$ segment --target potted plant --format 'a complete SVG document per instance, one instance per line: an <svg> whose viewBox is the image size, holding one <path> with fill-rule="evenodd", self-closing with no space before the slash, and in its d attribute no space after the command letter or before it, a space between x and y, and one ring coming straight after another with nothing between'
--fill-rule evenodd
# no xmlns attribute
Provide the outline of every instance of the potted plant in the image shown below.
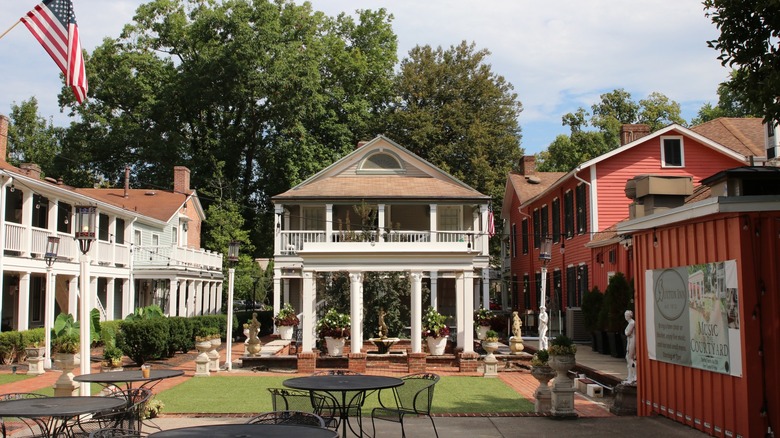
<svg viewBox="0 0 780 438"><path fill-rule="evenodd" d="M281 340L291 340L292 338L293 328L300 323L299 319L290 303L285 303L278 313L274 318L274 323L278 329Z"/></svg>
<svg viewBox="0 0 780 438"><path fill-rule="evenodd" d="M351 322L349 315L340 313L335 309L330 309L322 319L318 320L316 327L319 338L325 339L329 356L341 356L343 353L344 346L349 335Z"/></svg>
<svg viewBox="0 0 780 438"><path fill-rule="evenodd" d="M115 345L111 344L104 345L103 356L103 362L102 364L106 371L122 371L122 358L123 354L122 350Z"/></svg>
<svg viewBox="0 0 780 438"><path fill-rule="evenodd" d="M540 383L534 393L535 403L535 412L540 413L545 413L551 411L551 396L549 384L550 380L555 377L556 373L549 365L549 354L548 350L538 350L533 356L530 362L531 366L531 374Z"/></svg>
<svg viewBox="0 0 780 438"><path fill-rule="evenodd" d="M25 348L25 352L28 359L31 358L33 359L43 357L45 356L45 347L40 345L38 341L33 341Z"/></svg>
<svg viewBox="0 0 780 438"><path fill-rule="evenodd" d="M561 379L568 379L568 371L574 367L575 363L575 355L577 349L572 340L565 335L561 334L551 340L548 350L549 354L549 359L548 363L557 373L556 380Z"/></svg>
<svg viewBox="0 0 780 438"><path fill-rule="evenodd" d="M423 316L422 325L422 336L427 339L430 355L443 355L446 348L447 339L450 333L450 330L446 323L447 317L436 311L433 307L429 306Z"/></svg>
<svg viewBox="0 0 780 438"><path fill-rule="evenodd" d="M477 332L477 336L479 340L484 340L486 332L491 329L491 321L493 317L493 312L481 306L479 309L474 312L474 323L476 327Z"/></svg>
<svg viewBox="0 0 780 438"><path fill-rule="evenodd" d="M625 310L631 310L631 287L625 276L619 272L611 278L605 291L601 315L607 337L610 353L613 357L620 358L625 356L625 349L623 345L624 330L626 325L625 314Z"/></svg>
<svg viewBox="0 0 780 438"><path fill-rule="evenodd" d="M584 328L591 334L592 344L592 352L600 351L599 346L603 340L599 324L599 314L601 310L604 296L596 286L590 291L586 291L583 295L581 309L582 309Z"/></svg>
<svg viewBox="0 0 780 438"><path fill-rule="evenodd" d="M488 357L493 356L493 353L497 350L499 346L498 339L498 333L493 330L488 330L485 335L485 337L482 342L482 346L484 350L488 353Z"/></svg>

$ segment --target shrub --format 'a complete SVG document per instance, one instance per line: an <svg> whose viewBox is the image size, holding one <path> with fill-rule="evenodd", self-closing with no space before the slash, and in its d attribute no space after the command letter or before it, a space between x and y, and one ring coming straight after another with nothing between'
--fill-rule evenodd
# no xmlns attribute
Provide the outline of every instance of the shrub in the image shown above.
<svg viewBox="0 0 780 438"><path fill-rule="evenodd" d="M624 315L626 310L631 310L631 287L623 274L618 271L610 280L605 292L601 309L599 316L599 322L605 330L612 332L621 332L625 325L625 319Z"/></svg>
<svg viewBox="0 0 780 438"><path fill-rule="evenodd" d="M143 319L132 321L124 321L121 326L121 329L117 337L117 344L137 365L141 365L148 360L161 358L168 353L169 329L167 318L154 318L152 319Z"/></svg>
<svg viewBox="0 0 780 438"><path fill-rule="evenodd" d="M16 331L0 332L0 355L2 358L3 363L8 364L12 363L23 346L21 343L21 337L19 332Z"/></svg>
<svg viewBox="0 0 780 438"><path fill-rule="evenodd" d="M485 335L485 341L488 342L497 342L498 340L498 334L496 331L492 330L488 330Z"/></svg>
<svg viewBox="0 0 780 438"><path fill-rule="evenodd" d="M78 334L70 333L66 333L58 336L52 339L52 353L75 354L79 352L80 344L80 338Z"/></svg>
<svg viewBox="0 0 780 438"><path fill-rule="evenodd" d="M36 328L20 332L21 340L21 346L22 348L30 346L42 346L45 342L45 328Z"/></svg>
<svg viewBox="0 0 780 438"><path fill-rule="evenodd" d="M582 300L582 310L585 328L590 332L601 330L599 323L599 314L602 308L604 295L600 291L597 286L590 291L586 291Z"/></svg>
<svg viewBox="0 0 780 438"><path fill-rule="evenodd" d="M191 326L191 322L188 318L182 317L168 317L169 332L168 355L172 357L177 352L185 353L194 348L193 334Z"/></svg>

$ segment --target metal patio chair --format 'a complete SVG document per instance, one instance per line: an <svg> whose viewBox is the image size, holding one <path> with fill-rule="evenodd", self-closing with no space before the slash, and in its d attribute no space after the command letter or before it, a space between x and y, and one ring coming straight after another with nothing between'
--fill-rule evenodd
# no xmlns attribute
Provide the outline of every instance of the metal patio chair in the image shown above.
<svg viewBox="0 0 780 438"><path fill-rule="evenodd" d="M323 418L311 412L291 411L273 411L260 414L247 421L247 424L289 424L304 425L325 428L325 422Z"/></svg>
<svg viewBox="0 0 780 438"><path fill-rule="evenodd" d="M387 396L388 391L384 390L380 391L378 395L380 407L374 408L371 413L373 434L375 437L376 433L374 419L398 422L402 425L402 437L406 437L403 422L405 415L426 415L431 421L436 437L438 438L438 433L431 413L435 384L441 379L438 375L431 373L416 373L400 378L405 382L402 386L391 388L395 400L391 402ZM386 394L384 399L381 394Z"/></svg>

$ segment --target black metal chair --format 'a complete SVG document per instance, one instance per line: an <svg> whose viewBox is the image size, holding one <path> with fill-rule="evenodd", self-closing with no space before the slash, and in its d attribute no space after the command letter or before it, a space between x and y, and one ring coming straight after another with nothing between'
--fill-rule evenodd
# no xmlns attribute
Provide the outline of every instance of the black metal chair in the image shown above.
<svg viewBox="0 0 780 438"><path fill-rule="evenodd" d="M96 430L89 435L90 438L141 438L146 437L149 435L140 431L128 429L118 428L106 428Z"/></svg>
<svg viewBox="0 0 780 438"><path fill-rule="evenodd" d="M325 397L311 392L310 391L279 388L267 388L272 397L272 406L274 411L290 411L309 412L322 417L327 427L337 424L338 418L331 415L329 410L323 412L323 408L325 404Z"/></svg>
<svg viewBox="0 0 780 438"><path fill-rule="evenodd" d="M14 418L8 422L5 418L0 418L0 430L3 438L7 436L16 429L25 428L29 430L29 434L23 436L42 437L46 436L48 418ZM6 393L0 395L0 401L34 398L46 398L46 395L35 393Z"/></svg>
<svg viewBox="0 0 780 438"><path fill-rule="evenodd" d="M86 416L82 418L77 418L70 426L70 435L74 437L88 437L92 433L102 429L126 429L141 432L143 425L143 417L146 404L152 396L152 391L147 388L131 388L114 393L109 396L114 397L123 397L126 401L125 407L99 412L91 416Z"/></svg>
<svg viewBox="0 0 780 438"><path fill-rule="evenodd" d="M349 417L356 417L362 430L362 407L365 401L366 394L361 391L347 391L345 394L345 399L350 405L348 411ZM340 421L339 411L338 406L341 404L334 400L333 395L317 392L325 398L323 405L322 416L336 419L334 427L338 429ZM333 369L314 372L313 376L323 375L334 376L338 376L361 375L361 373L342 369Z"/></svg>
<svg viewBox="0 0 780 438"><path fill-rule="evenodd" d="M291 411L274 411L260 414L247 421L247 424L291 424L302 425L325 428L325 422L323 418L311 412Z"/></svg>
<svg viewBox="0 0 780 438"><path fill-rule="evenodd" d="M405 437L403 421L405 415L427 415L431 421L436 437L438 438L438 433L431 413L435 384L441 379L438 375L431 373L418 373L402 377L404 385L392 389L395 407L394 408L387 398L383 399L382 394L388 392L383 390L379 392L378 396L380 407L374 408L371 412L373 435L376 435L374 419L400 422L402 429L402 436Z"/></svg>

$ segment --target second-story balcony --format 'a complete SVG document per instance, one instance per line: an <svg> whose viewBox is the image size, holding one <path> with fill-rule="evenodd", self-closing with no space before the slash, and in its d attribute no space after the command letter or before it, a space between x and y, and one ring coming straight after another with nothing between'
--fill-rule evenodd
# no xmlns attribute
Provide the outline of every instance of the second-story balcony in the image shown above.
<svg viewBox="0 0 780 438"><path fill-rule="evenodd" d="M389 250L419 251L421 252L433 250L460 252L482 252L487 245L487 237L472 231L426 231L412 230L368 231L332 231L329 236L324 230L288 231L280 231L280 238L276 251L278 255L295 255L301 252L314 250L319 251L325 250L336 253L347 253L357 251L368 243L375 247L382 245Z"/></svg>
<svg viewBox="0 0 780 438"><path fill-rule="evenodd" d="M133 263L135 268L140 269L157 269L169 267L188 267L198 269L214 271L218 271L222 269L222 262L223 254L207 250L172 245L162 246L143 246L135 247L133 251Z"/></svg>

